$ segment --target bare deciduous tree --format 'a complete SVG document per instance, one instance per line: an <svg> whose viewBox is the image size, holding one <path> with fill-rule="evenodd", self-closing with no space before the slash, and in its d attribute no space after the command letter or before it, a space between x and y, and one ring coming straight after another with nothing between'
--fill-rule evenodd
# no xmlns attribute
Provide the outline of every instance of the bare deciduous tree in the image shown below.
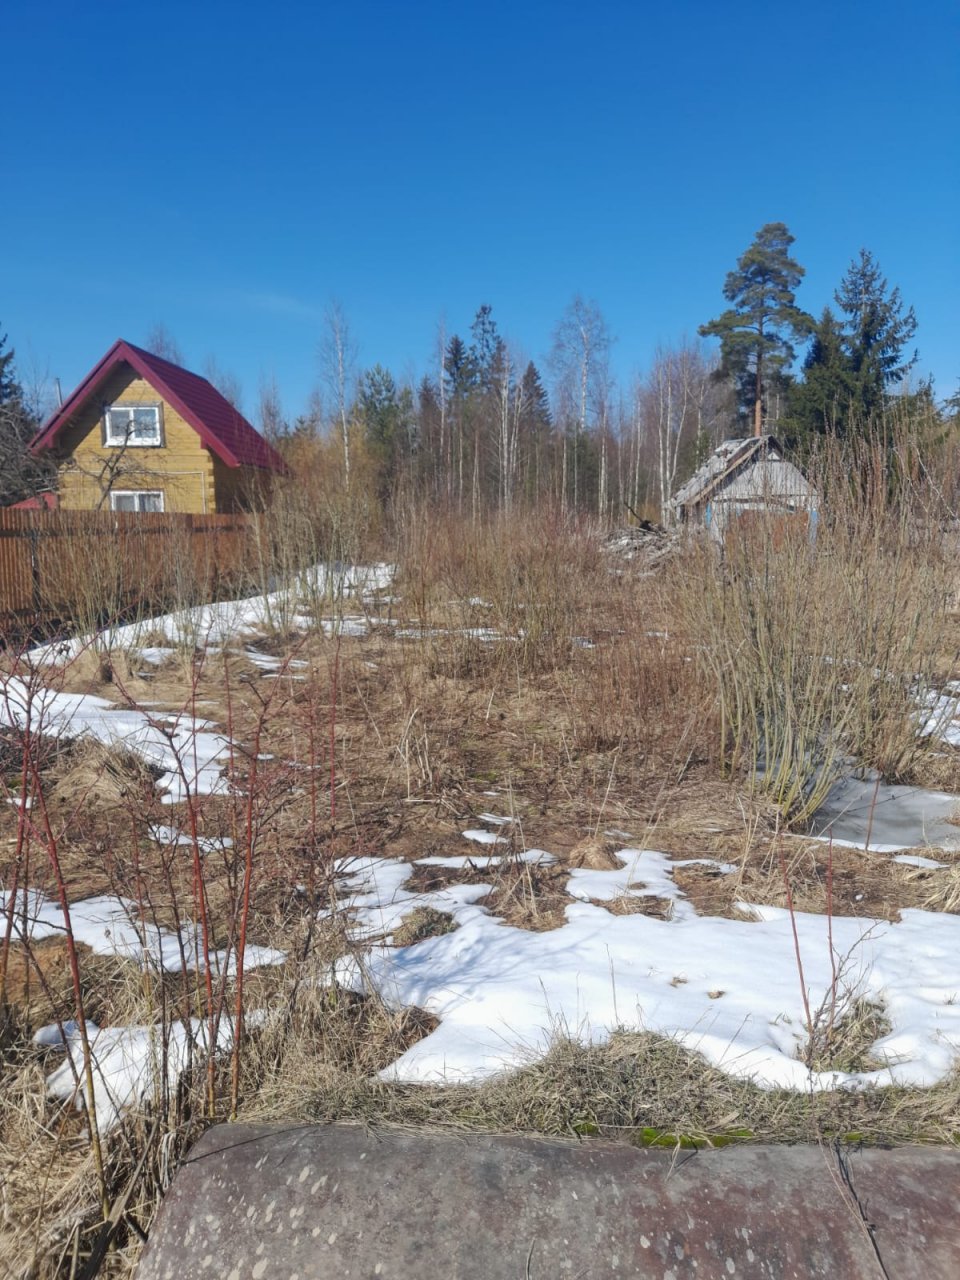
<svg viewBox="0 0 960 1280"><path fill-rule="evenodd" d="M232 373L221 368L215 357L211 355L206 360L204 366L204 375L207 379L234 408L241 412L242 402L242 389L239 379Z"/></svg>
<svg viewBox="0 0 960 1280"><path fill-rule="evenodd" d="M145 346L151 353L178 365L183 365L183 357L178 343L168 328L162 323L158 322L153 325L145 341Z"/></svg>
<svg viewBox="0 0 960 1280"><path fill-rule="evenodd" d="M324 329L319 346L320 375L334 406L343 452L345 486L350 487L350 448L349 413L355 389L358 348L352 337L348 320L340 303L334 299L327 307L324 319Z"/></svg>
<svg viewBox="0 0 960 1280"><path fill-rule="evenodd" d="M639 429L652 439L657 476L657 487L662 521L669 523L672 517L670 502L682 459L695 460L710 447L715 417L714 366L707 358L700 344L684 340L674 348L658 347L650 373L638 389L638 401L635 419Z"/></svg>
<svg viewBox="0 0 960 1280"><path fill-rule="evenodd" d="M573 408L573 504L576 509L580 501L579 468L580 443L588 428L589 418L602 399L607 380L607 361L611 340L608 328L598 306L577 294L568 306L555 329L550 361L556 376L559 402ZM566 452L564 448L564 472L566 472Z"/></svg>

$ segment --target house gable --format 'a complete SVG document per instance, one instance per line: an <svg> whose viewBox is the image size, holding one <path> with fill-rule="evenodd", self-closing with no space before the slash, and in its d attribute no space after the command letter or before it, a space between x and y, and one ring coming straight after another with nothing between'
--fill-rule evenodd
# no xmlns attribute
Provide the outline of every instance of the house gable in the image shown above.
<svg viewBox="0 0 960 1280"><path fill-rule="evenodd" d="M178 411L128 365L121 365L112 370L65 425L57 439L55 451L60 459L60 499L63 509L92 509L109 505L109 491L160 491L164 510L202 513L216 511L213 456L191 425L184 420ZM121 448L106 444L104 436L105 411L111 405L159 405L162 427L160 446Z"/></svg>
<svg viewBox="0 0 960 1280"><path fill-rule="evenodd" d="M61 460L61 491L64 507L103 506L105 490L131 489L157 491L163 478L163 509L202 512L235 508L237 493L262 491L265 486L250 479L287 471L284 461L236 409L207 380L120 339L54 414L31 444L33 453L50 450ZM160 432L159 443L109 444L106 437L106 409L112 405L157 406Z"/></svg>

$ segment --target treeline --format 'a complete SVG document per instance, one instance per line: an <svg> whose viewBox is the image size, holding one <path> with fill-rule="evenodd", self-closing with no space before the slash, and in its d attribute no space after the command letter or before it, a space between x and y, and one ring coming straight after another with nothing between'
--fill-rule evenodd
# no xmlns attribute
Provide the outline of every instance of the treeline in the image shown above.
<svg viewBox="0 0 960 1280"><path fill-rule="evenodd" d="M698 336L654 351L645 373L626 385L616 383L609 364L613 337L597 304L576 295L560 318L542 368L502 337L491 306L483 303L466 333L440 333L419 380L401 381L384 365L361 366L347 317L339 304L329 307L318 351L320 381L307 412L290 423L275 382L262 388L254 417L262 431L277 443L305 484L386 510L402 498L425 500L468 515L549 504L615 521L633 515L669 520L669 498L679 485L723 439L769 430L802 457L822 438L878 433L893 413L911 432L944 442L957 422L960 397L937 407L931 383L916 380L916 317L868 250L861 250L817 319L797 302L805 268L792 256L793 237L782 222L762 226L721 286L727 308L698 328ZM25 451L38 423L14 375L11 352L0 337L0 501L8 503L51 482ZM209 358L203 371L233 403L240 403L240 382ZM158 325L145 343L159 354L183 364L176 341Z"/></svg>
<svg viewBox="0 0 960 1280"><path fill-rule="evenodd" d="M324 346L324 398L317 397L312 411L285 428L272 389L261 398L260 417L298 472L325 473L324 488L329 487L331 470L344 490L371 492L382 503L415 496L477 518L485 512L551 504L616 520L631 512L658 518L678 480L728 434L735 412L732 384L700 341L688 341L657 351L649 372L625 390L615 383L608 364L612 338L597 305L575 296L558 324L545 369L516 352L502 338L490 304L480 306L467 335L441 335L432 369L413 385L403 385L381 364L353 373L353 348L342 312L336 308L329 317L330 332Z"/></svg>
<svg viewBox="0 0 960 1280"><path fill-rule="evenodd" d="M790 255L794 239L783 222L763 226L722 285L728 308L698 328L700 339L717 338L717 349L691 339L656 350L646 373L624 388L610 372L611 334L597 305L576 296L560 319L544 369L512 349L502 338L490 304L480 306L467 335L442 335L428 372L416 385L401 385L381 364L357 372L346 319L339 307L330 311L322 355L328 401L280 432L280 444L302 470L312 456L347 489L367 486L381 503L412 494L469 514L547 503L613 520L632 514L669 520L669 498L679 485L724 438L770 431L802 457L824 436L876 435L894 429L943 444L957 418L958 400L937 407L931 382L915 379L917 319L868 250L861 250L817 319L797 303L805 268ZM267 409L260 418L268 426L278 415Z"/></svg>

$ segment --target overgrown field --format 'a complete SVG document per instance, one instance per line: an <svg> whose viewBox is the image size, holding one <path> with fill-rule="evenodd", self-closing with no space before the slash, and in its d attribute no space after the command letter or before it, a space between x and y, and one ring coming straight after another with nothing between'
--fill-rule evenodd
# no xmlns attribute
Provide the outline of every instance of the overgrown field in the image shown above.
<svg viewBox="0 0 960 1280"><path fill-rule="evenodd" d="M950 743L957 669L956 567L933 506L866 485L836 496L817 538L755 526L720 552L694 540L651 568L606 546L601 530L557 516L531 515L478 524L421 510L405 512L377 570L297 573L307 557L288 548L247 603L176 614L34 652L6 653L0 705L3 793L0 816L0 1037L0 1259L13 1276L127 1274L182 1152L213 1119L342 1118L682 1143L811 1138L955 1142L960 1123L952 943L960 900L960 852L905 858L805 836L808 821L837 777L865 767L884 780L960 792L960 756Z"/></svg>

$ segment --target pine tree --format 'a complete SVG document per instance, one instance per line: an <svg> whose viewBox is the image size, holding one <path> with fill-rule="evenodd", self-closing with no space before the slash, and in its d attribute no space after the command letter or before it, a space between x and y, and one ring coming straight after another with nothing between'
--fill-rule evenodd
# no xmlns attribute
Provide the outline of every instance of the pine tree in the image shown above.
<svg viewBox="0 0 960 1280"><path fill-rule="evenodd" d="M805 273L804 268L788 255L794 239L783 222L761 226L753 243L738 260L737 269L727 275L722 294L733 307L699 328L700 335L718 337L721 345L721 374L734 377L742 410L752 412L755 435L761 434L765 398L770 390L785 385L787 372L796 355L792 342L807 337L812 327L812 318L795 305L795 292Z"/></svg>
<svg viewBox="0 0 960 1280"><path fill-rule="evenodd" d="M386 500L392 492L402 464L413 452L415 442L413 428L414 423L413 402L409 388L399 389L391 373L378 364L363 374L360 380L357 405L364 429L364 437L371 455L376 460L379 476L378 488L381 500Z"/></svg>

